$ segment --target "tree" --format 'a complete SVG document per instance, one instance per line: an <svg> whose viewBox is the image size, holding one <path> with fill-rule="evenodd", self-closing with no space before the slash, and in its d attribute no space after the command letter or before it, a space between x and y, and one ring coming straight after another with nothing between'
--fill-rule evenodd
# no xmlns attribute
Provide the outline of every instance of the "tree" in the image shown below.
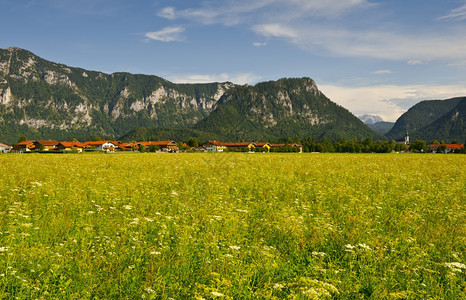
<svg viewBox="0 0 466 300"><path fill-rule="evenodd" d="M100 141L103 139L99 136L92 136L91 139L91 141Z"/></svg>
<svg viewBox="0 0 466 300"><path fill-rule="evenodd" d="M439 146L438 145L437 152L438 153L445 153L445 152L447 148L448 147L444 144L443 144Z"/></svg>
<svg viewBox="0 0 466 300"><path fill-rule="evenodd" d="M25 135L20 135L18 139L18 143L25 141L26 141L26 139Z"/></svg>
<svg viewBox="0 0 466 300"><path fill-rule="evenodd" d="M416 152L427 152L428 149L425 141L423 140L414 140L416 141L412 144L411 145L411 149Z"/></svg>
<svg viewBox="0 0 466 300"><path fill-rule="evenodd" d="M149 148L149 152L156 152L161 149L160 148L158 145L150 145Z"/></svg>
<svg viewBox="0 0 466 300"><path fill-rule="evenodd" d="M199 142L197 138L190 138L188 142L188 144L189 146L197 148L199 146Z"/></svg>

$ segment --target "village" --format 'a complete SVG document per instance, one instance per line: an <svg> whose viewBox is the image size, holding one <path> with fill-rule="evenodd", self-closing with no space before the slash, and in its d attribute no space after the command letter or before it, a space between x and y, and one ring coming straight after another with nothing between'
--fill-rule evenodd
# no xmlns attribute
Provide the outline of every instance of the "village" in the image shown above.
<svg viewBox="0 0 466 300"><path fill-rule="evenodd" d="M198 146L191 146L185 143L178 143L172 140L162 141L124 142L107 140L89 141L84 142L74 141L34 140L27 140L16 143L13 147L0 142L0 153L9 153L7 152L22 153L40 152L43 153L64 153L68 152L72 153L95 152L118 152L122 151L133 152L155 152L174 153L182 151L201 152L299 152L303 152L303 146L295 143L287 144L283 143L279 144L275 144L267 142L224 142L212 140Z"/></svg>
<svg viewBox="0 0 466 300"><path fill-rule="evenodd" d="M195 145L179 142L173 140L159 141L126 142L107 140L88 141L84 142L74 141L38 140L25 140L11 146L0 142L0 153L32 153L36 152L43 153L72 153L95 152L115 153L116 152L153 152L166 153L189 152L259 152L263 153L274 152L295 152L300 153L305 152L302 145L297 143L281 143L259 142L223 142L214 140L210 140L200 145ZM457 144L433 143L428 146L428 152L435 153L459 153L462 148L464 148L464 144Z"/></svg>

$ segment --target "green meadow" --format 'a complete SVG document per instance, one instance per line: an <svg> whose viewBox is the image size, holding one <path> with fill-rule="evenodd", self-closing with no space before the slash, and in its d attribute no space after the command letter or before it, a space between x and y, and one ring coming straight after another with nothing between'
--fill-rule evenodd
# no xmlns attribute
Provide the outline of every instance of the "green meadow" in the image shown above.
<svg viewBox="0 0 466 300"><path fill-rule="evenodd" d="M466 202L465 198L466 156L433 154L337 154L189 153L171 154L149 153L69 154L65 155L25 154L0 155L0 298L23 299L317 299L466 299Z"/></svg>

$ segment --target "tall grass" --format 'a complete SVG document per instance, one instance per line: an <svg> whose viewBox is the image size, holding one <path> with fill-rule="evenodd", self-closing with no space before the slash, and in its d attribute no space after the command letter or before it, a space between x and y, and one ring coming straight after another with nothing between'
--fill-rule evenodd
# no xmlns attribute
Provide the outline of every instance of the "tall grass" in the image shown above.
<svg viewBox="0 0 466 300"><path fill-rule="evenodd" d="M336 154L172 154L133 153L127 154L39 155L0 155L0 298L49 298L242 299L329 299L461 299L466 297L466 248L465 157L460 155Z"/></svg>

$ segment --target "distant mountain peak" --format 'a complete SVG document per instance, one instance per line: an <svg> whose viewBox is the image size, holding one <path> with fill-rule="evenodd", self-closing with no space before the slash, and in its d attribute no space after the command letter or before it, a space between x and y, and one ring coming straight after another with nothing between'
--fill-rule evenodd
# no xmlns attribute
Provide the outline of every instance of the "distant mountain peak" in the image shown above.
<svg viewBox="0 0 466 300"><path fill-rule="evenodd" d="M357 117L363 122L363 123L367 125L368 124L374 124L379 122L383 122L383 120L380 116L373 114L364 114Z"/></svg>

